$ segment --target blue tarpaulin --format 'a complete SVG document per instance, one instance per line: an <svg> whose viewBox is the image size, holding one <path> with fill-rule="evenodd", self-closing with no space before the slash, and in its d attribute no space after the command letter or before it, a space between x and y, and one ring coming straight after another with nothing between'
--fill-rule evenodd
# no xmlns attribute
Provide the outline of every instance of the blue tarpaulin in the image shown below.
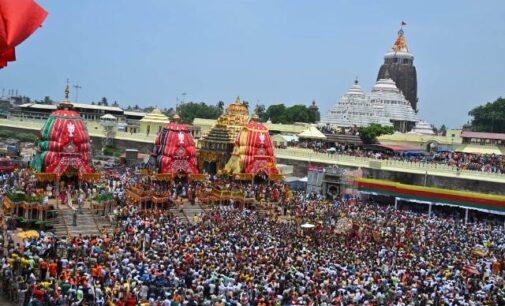
<svg viewBox="0 0 505 306"><path fill-rule="evenodd" d="M424 155L424 153L420 151L416 150L415 151L413 150L411 151L403 151L402 154L407 155Z"/></svg>

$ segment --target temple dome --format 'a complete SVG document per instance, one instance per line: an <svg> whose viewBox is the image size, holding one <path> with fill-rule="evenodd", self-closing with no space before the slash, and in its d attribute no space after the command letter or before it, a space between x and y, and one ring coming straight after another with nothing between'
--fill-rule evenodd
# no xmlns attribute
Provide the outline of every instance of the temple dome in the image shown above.
<svg viewBox="0 0 505 306"><path fill-rule="evenodd" d="M432 126L429 122L424 121L420 120L422 121L418 121L415 126L409 133L415 134L428 135L435 135L435 133Z"/></svg>
<svg viewBox="0 0 505 306"><path fill-rule="evenodd" d="M360 86L356 80L354 83L344 96L343 95L340 99L321 120L320 122L324 124L328 124L339 127L367 126L373 123L390 126L393 124L382 114L382 106L374 107L367 96L362 90Z"/></svg>
<svg viewBox="0 0 505 306"><path fill-rule="evenodd" d="M168 122L169 120L167 116L163 114L159 108L154 108L154 109L140 120L142 122L153 122L160 123L164 124Z"/></svg>
<svg viewBox="0 0 505 306"><path fill-rule="evenodd" d="M400 92L395 83L392 79L381 79L379 80L378 80L374 86L373 85L372 91L384 91L396 93L400 93Z"/></svg>
<svg viewBox="0 0 505 306"><path fill-rule="evenodd" d="M373 87L371 92L369 95L370 102L375 106L382 106L385 113L384 115L393 121L406 122L417 122L418 120L415 112L409 102L398 88L392 79L379 79Z"/></svg>
<svg viewBox="0 0 505 306"><path fill-rule="evenodd" d="M404 132L409 130L418 120L415 112L393 80L389 78L377 80L370 93L364 93L359 85L356 81L347 92L330 110L322 119L320 123L332 125L338 127L367 126L374 123L389 126L394 126L399 130Z"/></svg>
<svg viewBox="0 0 505 306"><path fill-rule="evenodd" d="M235 103L231 104L227 107L227 111L230 112L234 112L244 114L248 114L248 107L244 104L241 102L240 97L237 97L235 101Z"/></svg>
<svg viewBox="0 0 505 306"><path fill-rule="evenodd" d="M356 80L352 86L351 86L347 92L348 97L349 96L353 95L354 96L362 96L364 97L365 95L360 85L357 80Z"/></svg>

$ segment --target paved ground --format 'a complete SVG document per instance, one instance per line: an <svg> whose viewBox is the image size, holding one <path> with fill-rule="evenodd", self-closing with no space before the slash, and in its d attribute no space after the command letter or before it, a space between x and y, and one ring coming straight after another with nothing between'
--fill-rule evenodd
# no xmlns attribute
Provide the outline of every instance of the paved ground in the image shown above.
<svg viewBox="0 0 505 306"><path fill-rule="evenodd" d="M4 298L5 297L0 296L0 305L3 306L14 306L17 305L13 303Z"/></svg>

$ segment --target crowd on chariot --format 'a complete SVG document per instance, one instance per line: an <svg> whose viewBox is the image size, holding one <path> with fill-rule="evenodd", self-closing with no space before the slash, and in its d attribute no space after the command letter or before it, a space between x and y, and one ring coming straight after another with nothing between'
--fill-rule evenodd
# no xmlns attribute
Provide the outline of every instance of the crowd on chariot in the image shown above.
<svg viewBox="0 0 505 306"><path fill-rule="evenodd" d="M155 183L143 180L132 172L127 171L121 174L108 176L106 186L118 196L117 225L113 235L71 237L61 239L42 233L39 238L18 243L6 238L0 265L0 291L18 305L163 305L391 305L499 305L505 303L504 226L476 219L467 225L454 215L427 215L410 209L396 210L391 206L365 201L327 201L320 195L295 191L290 194L281 191L282 184L259 187L218 180L194 188L208 188L213 183L215 188L233 188L266 197L278 192L280 202L271 212L237 209L230 206L209 207L198 219L198 223L183 223L167 210L145 211L124 202L124 189L136 184L152 184L145 187L158 188ZM183 184L164 186L182 195L192 186ZM13 186L31 179L15 174ZM305 230L300 226L308 221L316 226Z"/></svg>

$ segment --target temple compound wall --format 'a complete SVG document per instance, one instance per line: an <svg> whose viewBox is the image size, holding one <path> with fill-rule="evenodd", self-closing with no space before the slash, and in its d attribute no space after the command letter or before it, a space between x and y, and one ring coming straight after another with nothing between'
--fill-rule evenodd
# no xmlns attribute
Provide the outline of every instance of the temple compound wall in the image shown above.
<svg viewBox="0 0 505 306"><path fill-rule="evenodd" d="M380 169L362 168L363 172L363 177L368 178L385 180L407 184L448 189L470 191L483 193L505 195L505 184L503 183L485 181L462 178L437 176L411 173L398 172ZM276 163L291 165L293 166L293 175L300 177L306 176L308 172L307 169L310 166L328 167L328 164L317 163L313 162L278 158ZM353 169L351 170L357 169L352 167L346 167L342 166L342 168Z"/></svg>

